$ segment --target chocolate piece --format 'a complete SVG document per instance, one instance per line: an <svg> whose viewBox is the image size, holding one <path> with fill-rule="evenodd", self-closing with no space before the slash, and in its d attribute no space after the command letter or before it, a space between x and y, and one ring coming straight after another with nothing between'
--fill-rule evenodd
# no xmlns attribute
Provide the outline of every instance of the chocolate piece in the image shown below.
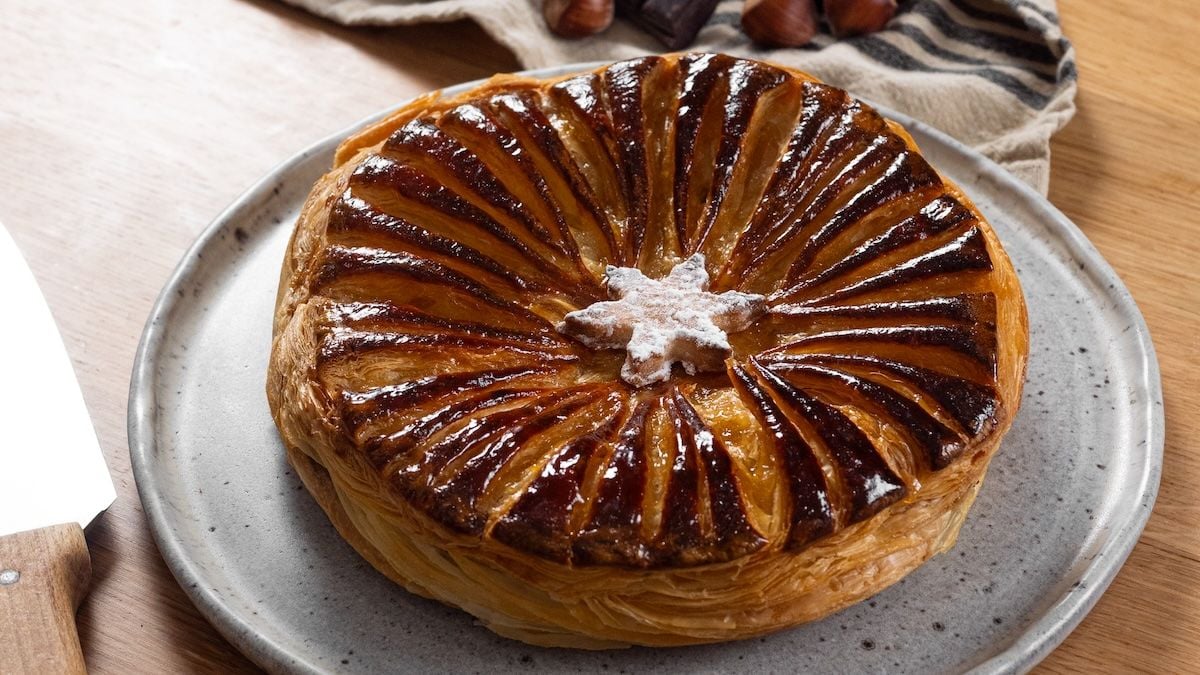
<svg viewBox="0 0 1200 675"><path fill-rule="evenodd" d="M670 49L681 49L691 44L714 11L719 0L617 0L616 7L618 15L625 17L654 36Z"/></svg>

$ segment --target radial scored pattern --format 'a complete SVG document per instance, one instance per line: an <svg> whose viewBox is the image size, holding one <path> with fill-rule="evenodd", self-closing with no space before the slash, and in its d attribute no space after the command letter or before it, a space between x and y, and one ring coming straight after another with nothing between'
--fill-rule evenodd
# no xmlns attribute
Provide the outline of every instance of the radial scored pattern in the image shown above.
<svg viewBox="0 0 1200 675"><path fill-rule="evenodd" d="M797 551L911 496L947 466L964 460L1014 412L997 388L1003 370L997 336L996 241L975 210L927 164L899 129L842 91L767 64L704 54L630 60L541 87L537 81L514 81L414 113L377 145L343 148L344 173L322 203L329 216L319 244L281 297L315 325L313 379L346 440L344 449L378 475L395 499L459 535L493 540L542 559L575 566L680 567L727 561L765 550ZM677 368L668 382L633 388L618 376L624 353L589 348L555 330L566 314L609 298L602 282L605 266L636 267L655 279L695 253L704 254L714 293L733 290L767 296L767 312L746 330L728 335L732 350L722 371L688 374Z"/></svg>

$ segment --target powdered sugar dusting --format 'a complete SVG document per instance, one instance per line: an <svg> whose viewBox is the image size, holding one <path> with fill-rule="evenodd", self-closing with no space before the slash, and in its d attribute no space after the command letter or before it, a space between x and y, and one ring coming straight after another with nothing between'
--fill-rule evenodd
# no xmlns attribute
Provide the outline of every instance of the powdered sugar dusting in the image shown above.
<svg viewBox="0 0 1200 675"><path fill-rule="evenodd" d="M703 254L697 253L677 265L662 279L651 279L635 268L607 267L605 279L612 300L599 302L565 316L557 329L595 349L625 348L627 352L620 376L635 387L669 379L672 364L679 363L687 373L723 369L724 359L732 352L726 334L746 329L765 311L765 297L731 290L720 294L708 292L709 279Z"/></svg>

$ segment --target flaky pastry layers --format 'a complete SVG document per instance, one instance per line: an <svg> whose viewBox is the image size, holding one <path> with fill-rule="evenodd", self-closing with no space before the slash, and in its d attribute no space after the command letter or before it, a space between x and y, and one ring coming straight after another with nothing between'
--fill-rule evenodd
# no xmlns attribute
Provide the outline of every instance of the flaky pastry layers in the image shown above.
<svg viewBox="0 0 1200 675"><path fill-rule="evenodd" d="M428 95L346 140L305 204L284 261L266 391L291 462L343 536L379 570L413 592L463 608L498 633L539 645L599 648L631 644L676 645L750 637L821 617L884 589L953 542L992 458L1018 407L1028 347L1024 301L1013 268L990 227L962 193L927 164L908 135L868 106L802 73L718 54L685 54L623 61L588 73L546 80L501 75L453 99ZM688 374L678 368L664 383L635 388L620 379L621 351L590 349L555 329L565 314L605 299L605 265L636 267L657 278L697 251L704 254L713 292L735 290L767 296L767 314L732 336L724 371Z"/></svg>

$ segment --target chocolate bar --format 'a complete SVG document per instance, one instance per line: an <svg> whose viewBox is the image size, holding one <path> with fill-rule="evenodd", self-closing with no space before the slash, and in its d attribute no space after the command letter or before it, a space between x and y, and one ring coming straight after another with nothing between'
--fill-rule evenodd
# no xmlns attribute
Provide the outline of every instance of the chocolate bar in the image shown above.
<svg viewBox="0 0 1200 675"><path fill-rule="evenodd" d="M714 11L720 0L616 0L616 8L618 15L625 17L654 36L670 49L681 49L691 44L700 30Z"/></svg>

